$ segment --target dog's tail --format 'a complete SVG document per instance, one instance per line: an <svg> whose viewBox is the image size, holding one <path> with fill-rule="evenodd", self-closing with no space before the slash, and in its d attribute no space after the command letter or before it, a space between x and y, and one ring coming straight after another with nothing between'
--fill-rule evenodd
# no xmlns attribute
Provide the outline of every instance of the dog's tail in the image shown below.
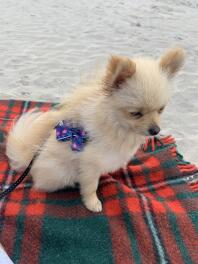
<svg viewBox="0 0 198 264"><path fill-rule="evenodd" d="M33 157L39 150L42 145L51 133L53 128L60 119L60 115L58 111L40 112L33 110L22 115L14 125L9 133L7 138L6 153L10 161L11 167L14 169L19 170L25 167L29 164Z"/></svg>

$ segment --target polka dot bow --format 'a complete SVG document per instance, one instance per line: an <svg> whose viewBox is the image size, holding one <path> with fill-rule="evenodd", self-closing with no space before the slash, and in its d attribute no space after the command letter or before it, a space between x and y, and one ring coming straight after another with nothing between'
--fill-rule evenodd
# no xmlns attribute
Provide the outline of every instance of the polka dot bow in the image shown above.
<svg viewBox="0 0 198 264"><path fill-rule="evenodd" d="M77 127L72 124L72 123L65 121L61 121L56 125L55 130L56 128L56 139L59 141L65 142L70 141L71 143L71 147L72 151L82 151L86 142L87 142L88 138L88 136L85 130L81 127Z"/></svg>

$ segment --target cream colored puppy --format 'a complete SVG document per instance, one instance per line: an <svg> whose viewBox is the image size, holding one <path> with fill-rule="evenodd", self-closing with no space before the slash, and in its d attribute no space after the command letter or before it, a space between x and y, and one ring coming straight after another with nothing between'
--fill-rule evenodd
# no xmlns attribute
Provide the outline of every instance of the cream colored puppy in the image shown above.
<svg viewBox="0 0 198 264"><path fill-rule="evenodd" d="M110 58L103 77L98 81L93 82L89 85L78 88L63 102L57 110L50 111L46 113L36 112L30 112L23 115L17 122L10 132L7 139L7 154L14 169L22 169L26 167L37 151L39 154L32 167L31 172L35 189L52 192L65 187L74 185L76 182L80 183L80 188L83 201L86 207L91 211L98 212L102 210L102 205L96 193L100 176L105 173L114 171L125 165L131 158L144 141L146 136L155 135L160 131L159 123L161 114L169 100L171 88L170 88L172 79L183 63L184 59L184 53L182 49L178 48L169 51L162 56L158 61L151 58L136 58L132 59L116 56ZM54 127L60 120L66 120L74 122L83 127L88 134L89 140L81 152L72 151L69 144L57 141L55 133Z"/></svg>

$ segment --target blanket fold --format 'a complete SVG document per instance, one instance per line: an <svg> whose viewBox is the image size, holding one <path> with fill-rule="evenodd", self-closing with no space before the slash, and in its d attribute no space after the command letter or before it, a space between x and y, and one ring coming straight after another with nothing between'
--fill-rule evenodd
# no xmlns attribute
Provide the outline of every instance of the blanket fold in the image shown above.
<svg viewBox="0 0 198 264"><path fill-rule="evenodd" d="M31 178L29 177L12 193L0 201L0 241L14 263L34 264L39 263L46 264L87 264L91 263L106 264L112 263L121 264L143 263L147 264L172 263L198 263L197 237L198 225L198 171L196 166L184 161L182 156L177 152L176 144L172 135L159 139L154 138L148 139L143 148L139 150L127 166L114 173L102 176L98 191L99 196L103 203L103 213L90 213L83 205L77 188L66 189L53 193L37 192L31 188ZM0 100L0 107L0 186L2 191L18 178L19 174L10 169L5 153L5 143L6 135L16 118L23 113L35 107L45 111L53 107L53 103L7 100Z"/></svg>

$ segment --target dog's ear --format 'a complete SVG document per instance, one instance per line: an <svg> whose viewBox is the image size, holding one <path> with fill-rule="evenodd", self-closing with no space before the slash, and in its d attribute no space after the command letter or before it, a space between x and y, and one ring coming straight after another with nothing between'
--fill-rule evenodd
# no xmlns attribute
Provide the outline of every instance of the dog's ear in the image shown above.
<svg viewBox="0 0 198 264"><path fill-rule="evenodd" d="M185 53L183 49L181 48L177 48L167 51L160 59L159 64L162 70L166 73L167 73L169 78L175 77L174 76L180 69L183 65L185 57Z"/></svg>
<svg viewBox="0 0 198 264"><path fill-rule="evenodd" d="M136 66L134 62L128 58L119 56L111 56L108 62L108 63L105 76L103 82L103 88L105 92L110 93L117 89L120 89L122 84L127 80L125 79L132 77L136 70Z"/></svg>

